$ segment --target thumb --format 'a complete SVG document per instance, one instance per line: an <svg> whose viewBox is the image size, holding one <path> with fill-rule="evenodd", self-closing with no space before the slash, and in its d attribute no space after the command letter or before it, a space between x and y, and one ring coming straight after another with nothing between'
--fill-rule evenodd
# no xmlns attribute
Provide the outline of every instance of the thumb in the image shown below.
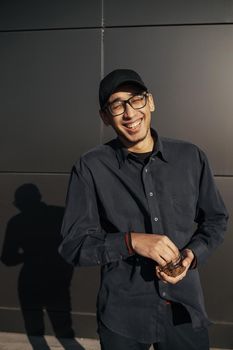
<svg viewBox="0 0 233 350"><path fill-rule="evenodd" d="M193 253L190 249L186 249L181 253L184 255L184 259L182 263L184 265L182 266L188 267L192 262L194 258L194 254Z"/></svg>

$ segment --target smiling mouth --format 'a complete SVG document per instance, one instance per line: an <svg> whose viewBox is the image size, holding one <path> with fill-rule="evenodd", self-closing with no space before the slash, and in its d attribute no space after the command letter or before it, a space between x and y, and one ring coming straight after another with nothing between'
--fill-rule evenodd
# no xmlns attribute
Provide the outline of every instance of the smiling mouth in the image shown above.
<svg viewBox="0 0 233 350"><path fill-rule="evenodd" d="M138 120L133 123L129 123L126 125L124 126L127 128L131 130L133 130L137 128L137 127L141 125L142 121L142 118Z"/></svg>

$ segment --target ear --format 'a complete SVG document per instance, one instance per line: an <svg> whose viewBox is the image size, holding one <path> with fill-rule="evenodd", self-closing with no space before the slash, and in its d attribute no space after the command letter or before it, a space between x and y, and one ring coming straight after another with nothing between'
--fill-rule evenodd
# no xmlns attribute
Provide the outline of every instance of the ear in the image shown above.
<svg viewBox="0 0 233 350"><path fill-rule="evenodd" d="M109 124L109 120L108 113L106 111L100 110L99 109L99 113L102 120L106 126L109 126L110 122Z"/></svg>
<svg viewBox="0 0 233 350"><path fill-rule="evenodd" d="M155 111L155 105L154 100L152 94L149 94L149 99L148 97L150 111L153 112Z"/></svg>

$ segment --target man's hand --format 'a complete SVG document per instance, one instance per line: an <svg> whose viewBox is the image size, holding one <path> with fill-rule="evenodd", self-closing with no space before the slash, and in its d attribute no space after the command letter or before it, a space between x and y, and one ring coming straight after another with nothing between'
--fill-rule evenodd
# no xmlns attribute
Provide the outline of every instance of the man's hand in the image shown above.
<svg viewBox="0 0 233 350"><path fill-rule="evenodd" d="M184 249L186 250L182 251L182 254L184 257L182 264L185 268L185 270L179 275L175 277L168 276L167 274L161 271L159 266L156 266L156 273L157 277L165 283L168 283L175 284L179 282L185 277L190 266L194 258L194 256L193 252L189 249Z"/></svg>
<svg viewBox="0 0 233 350"><path fill-rule="evenodd" d="M160 265L163 266L167 263L171 261L176 259L179 255L179 250L176 246L167 236L163 235L155 234L135 233L131 233L131 240L133 249L136 253L140 255L151 259L155 261Z"/></svg>

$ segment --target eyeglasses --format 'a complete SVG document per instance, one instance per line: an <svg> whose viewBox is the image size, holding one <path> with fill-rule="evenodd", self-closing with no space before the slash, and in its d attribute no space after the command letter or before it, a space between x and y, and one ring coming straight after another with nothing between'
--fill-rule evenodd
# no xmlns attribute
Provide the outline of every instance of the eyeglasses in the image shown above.
<svg viewBox="0 0 233 350"><path fill-rule="evenodd" d="M146 105L149 94L148 92L143 92L145 93L137 94L132 96L127 100L116 100L111 103L108 104L105 108L110 112L112 116L116 116L120 115L124 113L126 109L126 104L129 104L133 109L137 110L142 108Z"/></svg>

